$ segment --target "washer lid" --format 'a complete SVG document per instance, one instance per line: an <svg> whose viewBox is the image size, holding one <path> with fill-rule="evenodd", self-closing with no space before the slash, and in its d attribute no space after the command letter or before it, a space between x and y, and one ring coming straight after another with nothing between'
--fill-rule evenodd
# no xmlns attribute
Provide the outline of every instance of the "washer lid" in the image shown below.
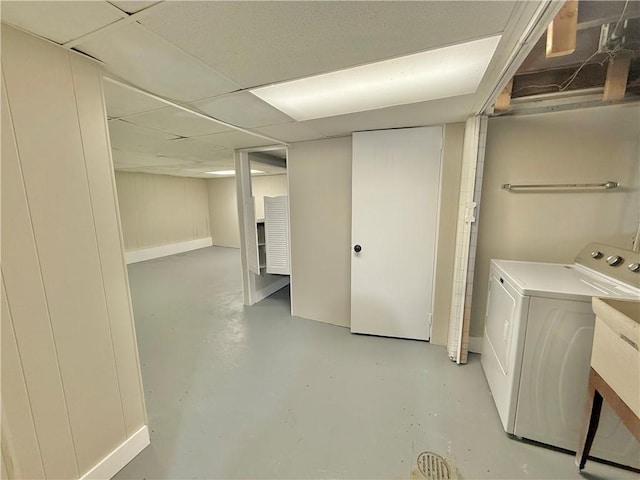
<svg viewBox="0 0 640 480"><path fill-rule="evenodd" d="M491 266L497 273L504 276L504 280L509 282L522 295L583 301L591 301L591 297L609 297L639 299L640 293L637 289L601 275L594 275L587 269L571 264L565 264L500 260L491 260Z"/></svg>

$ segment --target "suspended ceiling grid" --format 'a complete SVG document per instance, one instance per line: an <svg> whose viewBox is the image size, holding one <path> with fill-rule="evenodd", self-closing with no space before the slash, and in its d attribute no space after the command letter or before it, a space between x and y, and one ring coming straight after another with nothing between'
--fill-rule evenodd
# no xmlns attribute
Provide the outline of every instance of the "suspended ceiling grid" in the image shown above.
<svg viewBox="0 0 640 480"><path fill-rule="evenodd" d="M38 2L2 1L2 21L102 61L106 75L229 124L225 125L191 115L167 104L116 84L104 82L115 169L205 177L207 171L233 168L233 149L343 136L359 130L393 128L463 121L488 94L538 2L210 2L144 2L50 1ZM441 99L298 122L247 91L252 88L383 60L498 34L503 37L476 93ZM278 173L278 167L269 166L267 173Z"/></svg>

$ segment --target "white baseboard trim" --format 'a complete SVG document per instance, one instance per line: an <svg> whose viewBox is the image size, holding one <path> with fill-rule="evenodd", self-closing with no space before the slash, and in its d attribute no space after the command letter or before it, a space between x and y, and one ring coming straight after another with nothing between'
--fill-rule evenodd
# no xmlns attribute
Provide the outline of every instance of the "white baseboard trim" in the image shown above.
<svg viewBox="0 0 640 480"><path fill-rule="evenodd" d="M290 284L290 278L291 277L287 276L272 283L260 290L256 292L256 297L255 301L256 303L271 295L281 289Z"/></svg>
<svg viewBox="0 0 640 480"><path fill-rule="evenodd" d="M178 243L159 246L134 250L125 251L125 258L126 264L129 264L162 257L193 250L206 247L213 246L212 237L207 237L200 239L192 240Z"/></svg>
<svg viewBox="0 0 640 480"><path fill-rule="evenodd" d="M469 344L468 348L469 352L482 354L483 341L483 337L474 337L470 336L469 339Z"/></svg>
<svg viewBox="0 0 640 480"><path fill-rule="evenodd" d="M148 427L145 425L114 450L95 466L81 477L80 480L107 480L113 477L126 465L145 448L150 444L150 440Z"/></svg>

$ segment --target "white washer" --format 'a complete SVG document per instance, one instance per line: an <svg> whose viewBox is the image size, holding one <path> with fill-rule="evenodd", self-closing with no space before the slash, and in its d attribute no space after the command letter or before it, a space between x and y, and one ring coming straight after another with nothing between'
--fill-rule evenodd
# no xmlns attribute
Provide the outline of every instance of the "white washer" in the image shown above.
<svg viewBox="0 0 640 480"><path fill-rule="evenodd" d="M622 298L640 300L640 274L633 265L640 263L640 254L596 243L587 245L577 256L575 264L561 264L499 260L491 260L483 350L481 362L504 429L509 434L573 451L577 449L583 423L595 317L591 304L592 297ZM605 402L598 431L591 452L592 456L628 466L640 467L640 445Z"/></svg>

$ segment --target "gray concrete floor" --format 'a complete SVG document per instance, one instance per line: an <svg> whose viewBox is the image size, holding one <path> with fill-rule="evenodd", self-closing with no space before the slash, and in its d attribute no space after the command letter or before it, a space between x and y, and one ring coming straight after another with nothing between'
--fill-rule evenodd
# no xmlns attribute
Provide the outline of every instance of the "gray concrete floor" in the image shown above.
<svg viewBox="0 0 640 480"><path fill-rule="evenodd" d="M577 473L572 455L510 439L502 429L476 354L466 366L458 366L448 360L445 348L423 342L351 335L348 329L290 316L288 288L249 308L242 305L239 250L213 247L128 266L152 443L117 475L116 479L313 478L408 479L420 452L432 451L453 461L463 478L585 478L589 479L638 478L634 473L590 461L583 476Z"/></svg>

